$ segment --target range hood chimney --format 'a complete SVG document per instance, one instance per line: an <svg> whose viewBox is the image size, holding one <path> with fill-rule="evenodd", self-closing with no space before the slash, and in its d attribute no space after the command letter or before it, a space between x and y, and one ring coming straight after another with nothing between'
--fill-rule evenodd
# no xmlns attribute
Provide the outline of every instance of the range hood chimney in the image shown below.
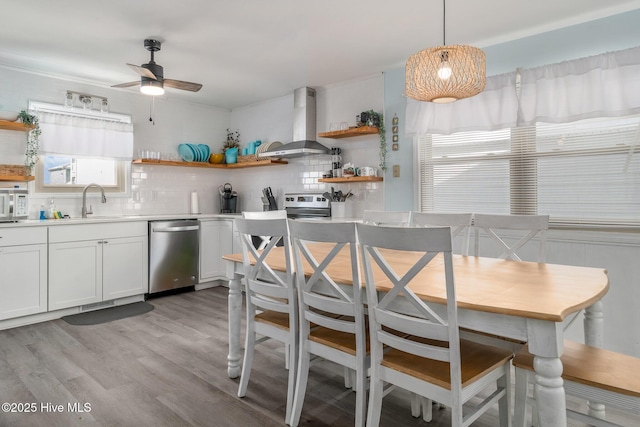
<svg viewBox="0 0 640 427"><path fill-rule="evenodd" d="M270 157L293 158L316 154L329 154L331 150L316 141L316 93L315 89L307 87L302 87L294 91L293 141L287 144L266 151L259 154L259 157Z"/></svg>

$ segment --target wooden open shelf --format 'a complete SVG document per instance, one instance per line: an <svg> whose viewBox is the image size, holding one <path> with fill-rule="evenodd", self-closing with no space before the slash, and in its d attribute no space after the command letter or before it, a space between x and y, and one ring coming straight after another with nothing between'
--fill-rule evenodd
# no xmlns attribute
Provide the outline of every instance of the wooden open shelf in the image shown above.
<svg viewBox="0 0 640 427"><path fill-rule="evenodd" d="M27 127L21 122L16 122L18 121L12 122L8 121L0 120L0 129L8 130L21 131L25 131ZM32 124L29 128L33 128Z"/></svg>
<svg viewBox="0 0 640 427"><path fill-rule="evenodd" d="M366 135L378 134L378 127L363 126L361 127L356 127L343 130L319 133L318 137L328 138L335 139L339 139L352 137Z"/></svg>
<svg viewBox="0 0 640 427"><path fill-rule="evenodd" d="M337 183L361 182L379 182L383 181L383 177L363 176L356 176L352 177L346 177L326 178L322 178L318 179L318 182Z"/></svg>
<svg viewBox="0 0 640 427"><path fill-rule="evenodd" d="M0 181L18 181L22 182L27 181L32 181L36 178L33 176L28 176L8 175L0 175Z"/></svg>
<svg viewBox="0 0 640 427"><path fill-rule="evenodd" d="M218 168L222 169L243 168L281 165L289 163L284 160L263 160L230 164L213 164L206 162L186 162L145 159L135 159L131 162L134 164L157 165L168 166L195 167L204 168Z"/></svg>

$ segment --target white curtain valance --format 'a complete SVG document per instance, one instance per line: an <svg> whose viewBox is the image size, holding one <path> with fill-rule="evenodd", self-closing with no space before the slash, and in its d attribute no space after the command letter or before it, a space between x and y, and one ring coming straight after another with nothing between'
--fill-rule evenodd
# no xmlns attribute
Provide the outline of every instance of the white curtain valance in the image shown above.
<svg viewBox="0 0 640 427"><path fill-rule="evenodd" d="M448 134L465 131L486 131L530 125L538 121L557 123L565 123L595 117L610 117L640 114L640 47L629 49L496 76L488 77L485 91L475 97L463 99L450 104L436 104L408 99L406 107L407 133ZM519 99L517 94L518 74L520 75Z"/></svg>
<svg viewBox="0 0 640 427"><path fill-rule="evenodd" d="M133 127L131 123L127 123L112 121L96 118L75 116L66 114L58 114L49 112L37 111L41 130L40 145L41 153L49 155L57 155L100 158L107 158L123 160L131 160L133 156Z"/></svg>
<svg viewBox="0 0 640 427"><path fill-rule="evenodd" d="M566 123L589 118L626 116L640 113L640 47L608 53L526 70L522 70L521 79L520 117L519 124L525 126L538 122Z"/></svg>
<svg viewBox="0 0 640 427"><path fill-rule="evenodd" d="M485 90L478 95L447 104L437 104L429 102L422 102L408 98L406 109L407 133L424 133L447 134L454 132L477 130L495 130L515 126L517 119L518 103L516 91L516 72L488 77L486 81Z"/></svg>

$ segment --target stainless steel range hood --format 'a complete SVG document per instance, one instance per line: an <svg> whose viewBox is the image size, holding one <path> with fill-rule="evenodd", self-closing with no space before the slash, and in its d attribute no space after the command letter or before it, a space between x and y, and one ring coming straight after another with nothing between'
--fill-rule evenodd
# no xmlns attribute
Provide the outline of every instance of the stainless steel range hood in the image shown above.
<svg viewBox="0 0 640 427"><path fill-rule="evenodd" d="M330 150L326 147L315 140L316 136L316 90L308 87L304 87L294 90L294 109L293 132L293 141L288 143L263 152L258 155L260 157L268 157L293 158L316 154L329 154Z"/></svg>

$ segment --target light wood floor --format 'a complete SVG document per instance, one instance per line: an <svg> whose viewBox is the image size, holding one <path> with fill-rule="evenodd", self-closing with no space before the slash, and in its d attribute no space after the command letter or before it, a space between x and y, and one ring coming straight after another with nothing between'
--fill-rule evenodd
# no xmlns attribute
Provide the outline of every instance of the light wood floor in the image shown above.
<svg viewBox="0 0 640 427"><path fill-rule="evenodd" d="M216 427L283 426L287 373L284 367L284 347L276 343L266 342L257 348L247 396L241 399L236 396L238 380L229 379L226 372L226 359L228 347L227 320L227 288L219 287L200 291L152 299L155 310L139 316L94 326L74 326L60 320L0 331L0 401L24 404L35 403L36 413L0 413L0 427L35 426L143 426L212 426ZM354 393L344 389L341 368L323 360L312 367L300 426L353 426ZM398 389L384 399L381 426L449 426L448 410L434 410L434 422L426 423L411 416L407 392ZM480 427L497 427L497 410L492 410L473 425ZM68 403L90 404L90 412L69 412ZM42 405L63 405L63 412L46 412Z"/></svg>

